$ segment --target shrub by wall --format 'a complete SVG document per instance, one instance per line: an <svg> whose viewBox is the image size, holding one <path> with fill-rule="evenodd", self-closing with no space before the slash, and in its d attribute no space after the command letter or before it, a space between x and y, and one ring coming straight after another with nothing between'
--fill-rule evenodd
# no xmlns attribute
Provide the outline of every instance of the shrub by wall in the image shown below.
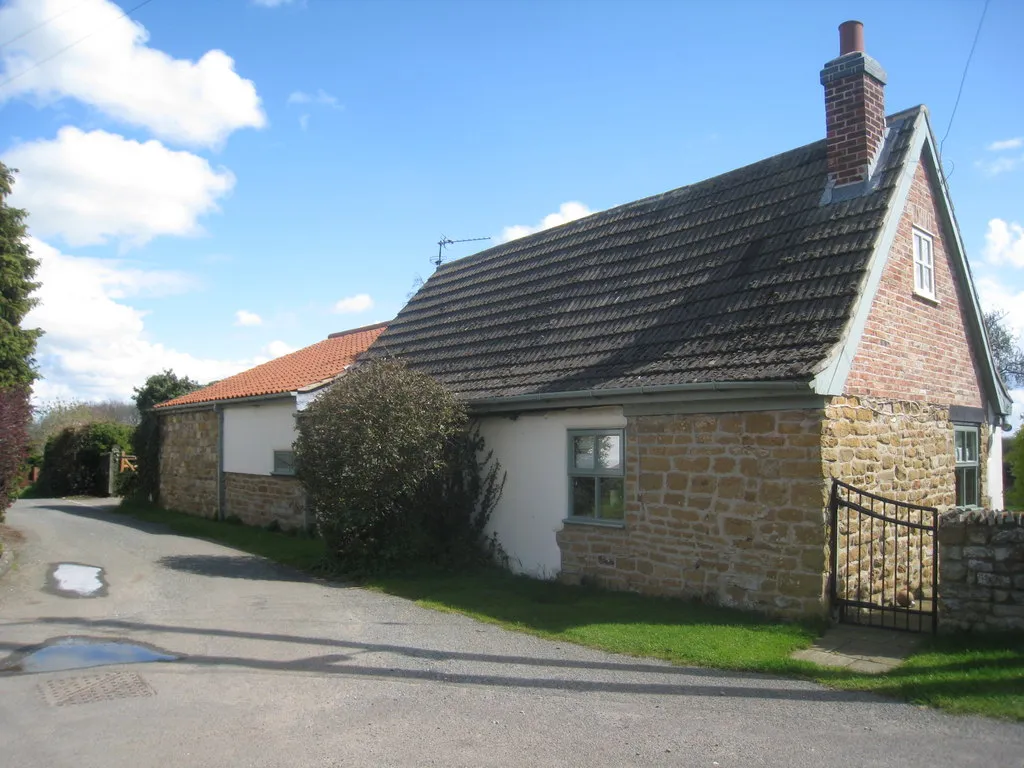
<svg viewBox="0 0 1024 768"><path fill-rule="evenodd" d="M299 436L295 445L298 474L305 487L310 510L337 568L352 573L384 572L424 563L443 566L462 565L485 556L484 526L501 492L500 470L485 453L481 436L469 431L465 407L442 385L394 360L382 360L352 370L313 403L299 418Z"/></svg>

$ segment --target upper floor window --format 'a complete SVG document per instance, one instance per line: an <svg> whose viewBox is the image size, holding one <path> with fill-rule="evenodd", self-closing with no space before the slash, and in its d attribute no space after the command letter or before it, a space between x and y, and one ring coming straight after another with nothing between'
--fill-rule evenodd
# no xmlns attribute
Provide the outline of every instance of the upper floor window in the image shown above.
<svg viewBox="0 0 1024 768"><path fill-rule="evenodd" d="M930 299L936 299L935 286L933 246L933 240L931 236L917 229L913 229L914 277L915 293Z"/></svg>
<svg viewBox="0 0 1024 768"><path fill-rule="evenodd" d="M603 520L622 521L624 516L624 430L612 429L608 430L570 430L569 435L569 472L570 488L569 517Z"/></svg>

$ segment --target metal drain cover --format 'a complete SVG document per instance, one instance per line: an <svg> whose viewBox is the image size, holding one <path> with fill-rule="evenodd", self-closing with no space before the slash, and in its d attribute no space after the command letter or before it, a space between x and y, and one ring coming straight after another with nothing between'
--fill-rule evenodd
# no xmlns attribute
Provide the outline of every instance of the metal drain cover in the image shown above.
<svg viewBox="0 0 1024 768"><path fill-rule="evenodd" d="M51 706L60 707L133 697L149 697L155 695L155 691L138 673L127 671L116 671L107 673L46 680L40 683L38 688L46 703Z"/></svg>

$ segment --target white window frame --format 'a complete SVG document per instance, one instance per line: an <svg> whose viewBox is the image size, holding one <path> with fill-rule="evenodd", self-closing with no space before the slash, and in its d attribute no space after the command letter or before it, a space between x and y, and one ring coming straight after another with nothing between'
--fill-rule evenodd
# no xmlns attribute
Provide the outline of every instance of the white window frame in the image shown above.
<svg viewBox="0 0 1024 768"><path fill-rule="evenodd" d="M981 489L981 431L979 426L975 424L954 424L955 482L955 505L959 507L976 507L980 505ZM963 488L967 476L973 468L974 492L971 498L966 498L966 492ZM973 457L971 453L967 438L968 434L973 437ZM962 447L958 438L961 434L965 435Z"/></svg>
<svg viewBox="0 0 1024 768"><path fill-rule="evenodd" d="M574 522L587 522L620 526L624 524L625 516L625 435L623 429L610 428L608 429L571 429L567 431L567 469L568 477L567 520ZM590 481L594 484L594 503L592 513L588 515L575 515L574 480L583 483ZM614 437L618 439L617 467L601 467L599 458L596 454L596 441L602 437ZM594 467L577 467L575 455L575 438L594 437L595 444ZM603 516L601 512L602 485L610 482L618 486L619 500L619 515Z"/></svg>
<svg viewBox="0 0 1024 768"><path fill-rule="evenodd" d="M934 237L929 233L914 226L912 230L913 251L914 289L915 294L933 301L936 301L935 279Z"/></svg>

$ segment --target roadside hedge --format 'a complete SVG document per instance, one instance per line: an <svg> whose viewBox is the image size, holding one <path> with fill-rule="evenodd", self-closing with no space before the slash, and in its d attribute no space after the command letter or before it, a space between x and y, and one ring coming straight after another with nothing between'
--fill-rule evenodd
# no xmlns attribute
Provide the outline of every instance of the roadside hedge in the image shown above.
<svg viewBox="0 0 1024 768"><path fill-rule="evenodd" d="M72 495L106 495L105 454L117 446L124 452L131 452L131 440L133 428L129 425L110 422L100 422L79 426L66 428L46 441L43 457L43 465L38 484L41 495L58 497Z"/></svg>

